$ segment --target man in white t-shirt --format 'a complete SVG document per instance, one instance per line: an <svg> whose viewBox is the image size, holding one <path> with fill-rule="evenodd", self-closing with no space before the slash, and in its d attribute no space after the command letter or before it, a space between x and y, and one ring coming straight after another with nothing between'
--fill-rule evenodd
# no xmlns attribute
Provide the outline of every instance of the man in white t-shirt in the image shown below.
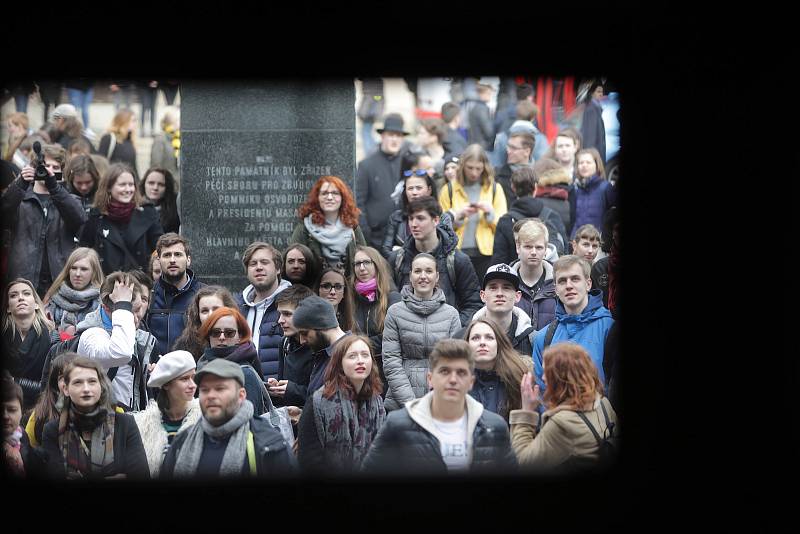
<svg viewBox="0 0 800 534"><path fill-rule="evenodd" d="M403 409L391 412L375 439L361 467L366 473L395 474L418 474L473 473L496 474L516 470L517 463L511 446L507 424L500 416L485 410L481 404L468 395L474 381L474 353L466 340L444 339L436 343L429 357L430 367L427 377L431 391L423 397L408 402Z"/></svg>

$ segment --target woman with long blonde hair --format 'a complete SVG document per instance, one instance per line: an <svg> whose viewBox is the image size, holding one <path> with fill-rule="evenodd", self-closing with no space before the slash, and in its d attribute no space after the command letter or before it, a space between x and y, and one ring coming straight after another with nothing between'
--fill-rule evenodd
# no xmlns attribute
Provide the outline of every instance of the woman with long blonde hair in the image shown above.
<svg viewBox="0 0 800 534"><path fill-rule="evenodd" d="M2 353L4 357L4 367L23 388L24 400L23 409L27 410L34 405L39 394L41 377L48 352L52 341L51 332L54 328L53 323L45 316L43 304L39 297L33 284L24 278L16 278L5 287L2 303Z"/></svg>
<svg viewBox="0 0 800 534"><path fill-rule="evenodd" d="M99 290L104 278L99 257L96 251L87 247L78 247L70 254L63 268L45 295L43 300L46 315L54 324L60 333L73 334L79 322L83 320L87 314L97 309L100 303Z"/></svg>
<svg viewBox="0 0 800 534"><path fill-rule="evenodd" d="M136 162L136 136L137 120L135 115L130 109L121 109L115 115L108 129L106 134L101 137L98 149L99 154L107 158L110 163L120 162L128 165L135 171L138 178Z"/></svg>
<svg viewBox="0 0 800 534"><path fill-rule="evenodd" d="M458 248L470 257L479 280L483 278L491 259L497 222L507 211L506 198L502 187L495 181L493 169L486 152L480 145L474 144L467 147L460 157L455 181L447 184L439 193L439 201L443 211L450 211L453 217L453 227L459 239Z"/></svg>

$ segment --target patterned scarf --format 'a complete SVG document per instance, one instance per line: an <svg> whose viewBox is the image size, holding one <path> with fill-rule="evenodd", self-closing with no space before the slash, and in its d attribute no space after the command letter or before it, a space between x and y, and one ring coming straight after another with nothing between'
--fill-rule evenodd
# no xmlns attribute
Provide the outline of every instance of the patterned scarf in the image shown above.
<svg viewBox="0 0 800 534"><path fill-rule="evenodd" d="M133 211L136 207L135 202L122 203L112 199L109 200L107 211L108 209L108 219L116 223L129 224Z"/></svg>
<svg viewBox="0 0 800 534"><path fill-rule="evenodd" d="M21 478L25 476L25 471L23 462L20 451L21 447L22 428L18 426L15 431L4 440L3 445L3 456L9 471L13 476Z"/></svg>
<svg viewBox="0 0 800 534"><path fill-rule="evenodd" d="M217 439L221 439L230 436L222 461L219 472L220 476L240 476L246 455L247 438L250 426L248 424L254 413L253 405L249 400L245 400L235 415L228 422L216 427L210 424L203 416L198 423L184 430L187 435L183 445L177 455L174 468L176 478L192 477L196 473L203 450L204 444L204 435Z"/></svg>
<svg viewBox="0 0 800 534"><path fill-rule="evenodd" d="M313 393L313 408L318 438L325 448L333 452L325 456L336 463L332 467L342 471L357 471L377 434L386 419L386 413L381 395L376 395L367 401L359 403L344 396L341 391L337 391L330 400L322 395L323 387Z"/></svg>
<svg viewBox="0 0 800 534"><path fill-rule="evenodd" d="M62 314L54 313L54 319L60 314L59 328L63 329L63 327L70 325L77 326L78 322L84 318L85 314L79 313L85 310L87 312L94 311L88 308L99 295L99 288L95 287L87 287L86 289L79 291L70 287L67 282L63 282L59 288L58 292L52 296L51 300L56 306L62 310Z"/></svg>
<svg viewBox="0 0 800 534"><path fill-rule="evenodd" d="M114 462L114 452L113 447L115 419L114 412L98 406L91 412L85 414L74 409L73 402L66 400L67 408L62 410L59 419L58 443L61 451L67 479L82 478L86 476L102 477L104 468ZM81 434L86 431L91 431L91 450L85 443Z"/></svg>
<svg viewBox="0 0 800 534"><path fill-rule="evenodd" d="M347 246L354 237L353 229L343 224L338 217L335 224L326 224L319 226L313 223L310 214L304 218L304 224L312 238L316 240L321 246L322 255L329 265L335 267L339 264L343 264L345 259Z"/></svg>
<svg viewBox="0 0 800 534"><path fill-rule="evenodd" d="M358 293L367 298L370 302L374 302L376 298L377 282L376 278L372 278L372 279L366 282L356 282L355 287Z"/></svg>

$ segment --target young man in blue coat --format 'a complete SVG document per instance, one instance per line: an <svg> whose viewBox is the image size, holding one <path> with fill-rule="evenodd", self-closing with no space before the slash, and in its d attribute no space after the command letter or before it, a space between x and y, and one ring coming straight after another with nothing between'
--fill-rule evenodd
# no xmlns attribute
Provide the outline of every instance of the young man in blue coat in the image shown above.
<svg viewBox="0 0 800 534"><path fill-rule="evenodd" d="M608 309L603 306L601 291L591 289L590 264L584 259L574 255L561 256L554 264L553 269L557 296L559 301L556 305L555 329L550 344L562 342L574 342L586 349L597 369L604 387L608 386L603 368L603 361L606 339L614 321ZM536 382L543 393L545 388L543 380L542 354L550 325L540 325L533 349L533 359Z"/></svg>
<svg viewBox="0 0 800 534"><path fill-rule="evenodd" d="M260 370L263 380L278 377L279 365L279 355L284 333L278 322L280 317L275 300L282 291L291 286L290 282L281 279L282 261L281 253L273 246L265 242L257 241L250 244L243 253L242 260L247 277L250 283L241 294L234 295L240 311L249 324L261 364Z"/></svg>
<svg viewBox="0 0 800 534"><path fill-rule="evenodd" d="M174 343L184 330L186 311L196 292L205 285L198 280L191 268L191 255L189 243L185 238L175 233L171 232L162 235L157 241L156 250L162 274L154 286L152 301L147 319L147 326L158 341L158 354L165 354L171 351Z"/></svg>

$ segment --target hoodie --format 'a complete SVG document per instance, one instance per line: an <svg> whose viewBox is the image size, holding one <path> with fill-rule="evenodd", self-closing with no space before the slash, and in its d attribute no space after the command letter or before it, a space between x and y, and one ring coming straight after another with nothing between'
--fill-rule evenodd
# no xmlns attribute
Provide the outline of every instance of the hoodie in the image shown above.
<svg viewBox="0 0 800 534"><path fill-rule="evenodd" d="M503 263L510 264L518 259L513 232L513 225L520 219L532 217L538 218L544 223L548 230L548 249L552 248L556 253L556 258L560 254L564 254L567 247L567 231L559 212L550 207L543 216L542 211L548 208L542 199L527 196L518 199L513 202L508 212L499 219L495 234L491 264Z"/></svg>
<svg viewBox="0 0 800 534"><path fill-rule="evenodd" d="M511 328L514 332L507 332L507 333L514 349L524 356L530 355L532 347L532 335L535 331L531 319L525 311L516 304L512 310L513 317L512 318ZM473 315L473 320L486 317L488 311L486 305ZM462 329L458 338L462 339L466 329Z"/></svg>
<svg viewBox="0 0 800 534"><path fill-rule="evenodd" d="M279 315L275 303L275 299L280 292L292 285L288 280L281 280L276 289L268 298L257 304L253 302L255 295L255 289L252 284L247 286L240 295L235 296L240 311L247 321L252 331L252 340L258 351L258 355L262 368L257 370L262 374L264 380L271 378L277 378L278 372L279 352L284 332L278 323Z"/></svg>

